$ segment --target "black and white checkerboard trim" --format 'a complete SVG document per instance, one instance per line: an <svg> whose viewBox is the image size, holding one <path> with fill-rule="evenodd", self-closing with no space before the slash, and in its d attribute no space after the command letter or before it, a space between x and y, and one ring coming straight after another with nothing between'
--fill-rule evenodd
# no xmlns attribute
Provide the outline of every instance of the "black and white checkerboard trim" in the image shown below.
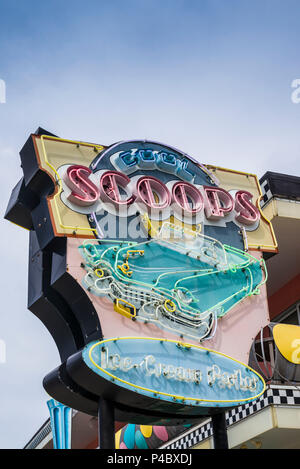
<svg viewBox="0 0 300 469"><path fill-rule="evenodd" d="M260 204L262 206L264 206L273 196L273 195L270 189L268 179L266 179L259 185L261 185L262 197Z"/></svg>
<svg viewBox="0 0 300 469"><path fill-rule="evenodd" d="M270 386L260 398L256 400L235 408L227 412L226 413L226 419L227 427L257 412L270 405L300 405L300 387L298 390L294 387L276 387ZM178 436L177 440L173 439L171 443L163 448L166 449L187 449L191 448L197 444L213 435L212 426L211 421L192 429L187 433L182 436Z"/></svg>

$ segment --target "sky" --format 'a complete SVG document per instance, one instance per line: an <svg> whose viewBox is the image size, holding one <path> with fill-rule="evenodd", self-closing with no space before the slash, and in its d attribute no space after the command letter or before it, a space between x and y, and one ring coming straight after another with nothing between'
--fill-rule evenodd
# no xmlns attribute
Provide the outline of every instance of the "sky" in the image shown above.
<svg viewBox="0 0 300 469"><path fill-rule="evenodd" d="M48 417L47 395L42 386L42 378L59 364L59 357L53 340L43 325L27 308L28 232L3 219L11 191L22 176L19 153L28 136L40 126L61 137L107 145L117 141L141 138L159 141L178 148L201 162L254 173L261 177L267 170L300 176L300 104L293 94L292 82L300 78L299 30L300 4L298 0L90 0L75 0L0 0L0 158L2 169L0 176L1 232L1 274L0 342L5 344L6 356L5 363L0 362L0 448L22 448ZM5 96L1 95L1 83L6 85Z"/></svg>

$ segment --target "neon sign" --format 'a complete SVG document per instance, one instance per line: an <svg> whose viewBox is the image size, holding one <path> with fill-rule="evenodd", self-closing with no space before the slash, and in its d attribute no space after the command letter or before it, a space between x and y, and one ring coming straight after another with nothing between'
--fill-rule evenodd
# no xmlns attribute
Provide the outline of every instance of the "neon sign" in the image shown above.
<svg viewBox="0 0 300 469"><path fill-rule="evenodd" d="M213 413L218 406L228 408L256 398L265 389L261 378L239 361L230 359L229 355L245 361L253 334L269 320L264 286L267 276L262 252L276 252L277 246L270 222L265 219L259 205L261 194L256 176L201 164L181 151L158 142L137 140L120 142L107 147L59 138L41 131L31 135L21 151L21 158L24 177L13 192L7 213L8 219L30 230L29 309L43 321L55 340L61 357L61 364L44 379L44 387L51 396L71 407L96 416L100 397L113 396L118 420L151 423L180 423ZM243 341L234 340L241 329ZM153 416L144 410L148 408L153 409ZM199 343L217 350L200 347Z"/></svg>
<svg viewBox="0 0 300 469"><path fill-rule="evenodd" d="M83 284L93 295L109 297L113 302L115 311L127 318L144 323L152 323L161 328L198 340L209 339L215 335L218 319L222 317L237 304L250 295L259 293L259 289L266 279L265 263L244 252L222 244L198 233L183 231L169 224L164 224L161 230L151 240L139 243L127 242L112 242L104 240L99 243L84 242L79 248L84 261L83 265L86 271Z"/></svg>
<svg viewBox="0 0 300 469"><path fill-rule="evenodd" d="M122 372L127 373L133 370L140 371L142 375L147 376L177 381L187 383L200 384L204 378L204 374L202 370L193 368L188 368L185 366L176 366L172 364L159 362L154 355L145 355L139 363L130 356L121 357L119 353L111 353L107 347L101 347L100 368L104 370L113 371L119 370ZM226 388L230 389L234 387L235 389L243 391L257 391L257 386L258 380L256 376L252 377L243 375L241 369L235 370L231 373L226 371L222 371L218 365L214 364L207 367L205 376L206 382L209 386L215 385L222 389Z"/></svg>
<svg viewBox="0 0 300 469"><path fill-rule="evenodd" d="M221 220L234 210L235 220L247 227L256 224L260 218L260 212L251 201L253 197L250 192L241 190L237 191L234 201L230 193L223 188L212 186L197 186L186 182L170 181L168 186L154 176L143 176L137 179L131 193L129 188L131 181L127 175L118 171L106 171L99 176L98 181L99 187L87 177L93 172L88 168L80 165L69 165L63 175L63 182L71 191L67 199L74 204L73 209L79 211L82 206L93 206L98 199L112 204L116 207L127 207L136 202L142 203L147 211L163 211L173 204L174 212L178 214L178 208L184 214L195 215L204 209L205 215L208 220ZM94 182L97 178L97 173L94 173Z"/></svg>
<svg viewBox="0 0 300 469"><path fill-rule="evenodd" d="M172 174L186 181L193 182L196 175L188 169L188 161L179 159L176 155L165 150L160 151L156 151L152 149L133 149L123 152L118 152L113 155L113 163L115 166L126 174L130 174L139 169L146 170L158 170Z"/></svg>
<svg viewBox="0 0 300 469"><path fill-rule="evenodd" d="M238 405L258 397L264 392L265 386L264 382L256 372L242 363L227 356L199 346L174 341L139 337L122 337L90 343L83 351L82 356L85 364L99 376L105 380L111 381L127 389L134 389L141 394L153 396L165 401L173 402L182 402L191 407L203 406L210 407L213 402L215 406L226 407L233 404Z"/></svg>

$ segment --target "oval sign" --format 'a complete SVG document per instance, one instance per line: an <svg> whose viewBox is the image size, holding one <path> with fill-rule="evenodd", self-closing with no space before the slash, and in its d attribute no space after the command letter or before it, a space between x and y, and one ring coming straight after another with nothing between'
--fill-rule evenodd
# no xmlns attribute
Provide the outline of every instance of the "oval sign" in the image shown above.
<svg viewBox="0 0 300 469"><path fill-rule="evenodd" d="M97 374L117 385L150 397L170 402L181 402L186 406L227 407L236 406L258 398L265 391L265 383L261 376L255 371L246 365L221 353L191 344L182 343L174 340L137 337L123 337L104 340L99 342L92 342L83 349L83 359L87 366Z"/></svg>

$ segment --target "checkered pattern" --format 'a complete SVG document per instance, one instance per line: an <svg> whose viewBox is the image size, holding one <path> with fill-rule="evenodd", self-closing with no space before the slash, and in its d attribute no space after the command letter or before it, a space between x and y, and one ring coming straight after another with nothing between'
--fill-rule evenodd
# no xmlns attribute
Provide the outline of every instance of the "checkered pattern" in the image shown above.
<svg viewBox="0 0 300 469"><path fill-rule="evenodd" d="M261 203L260 201L261 206L264 206L273 196L269 186L269 182L266 178L261 184L262 196Z"/></svg>
<svg viewBox="0 0 300 469"><path fill-rule="evenodd" d="M300 388L298 389L294 387L282 387L270 386L260 398L256 400L235 408L227 412L226 413L226 419L227 427L253 414L270 405L300 405ZM176 440L164 447L164 449L186 449L191 448L213 435L212 426L211 422L208 422L203 425L196 428L193 428L183 436L179 436Z"/></svg>
<svg viewBox="0 0 300 469"><path fill-rule="evenodd" d="M203 425L182 437L179 438L175 441L169 445L164 448L171 449L187 449L212 436L212 426L210 422Z"/></svg>

